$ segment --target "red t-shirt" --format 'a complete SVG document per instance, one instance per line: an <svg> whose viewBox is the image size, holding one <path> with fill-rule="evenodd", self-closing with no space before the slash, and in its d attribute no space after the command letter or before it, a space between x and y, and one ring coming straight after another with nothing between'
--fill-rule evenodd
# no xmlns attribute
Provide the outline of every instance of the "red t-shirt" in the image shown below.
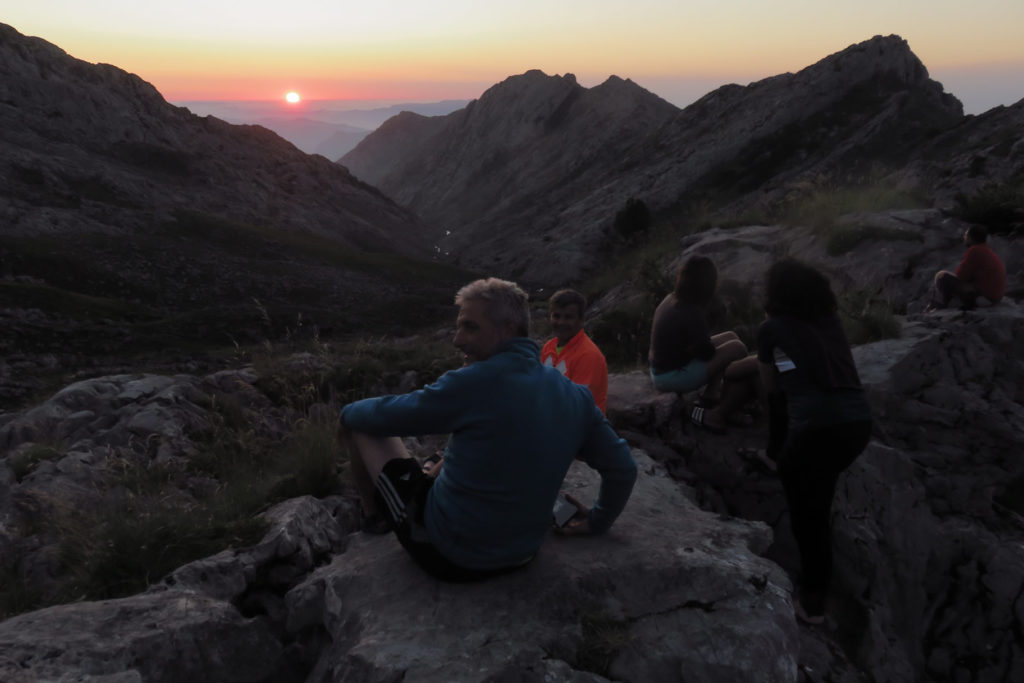
<svg viewBox="0 0 1024 683"><path fill-rule="evenodd" d="M581 330L559 352L557 346L558 341L557 337L548 340L544 345L541 352L541 361L545 366L557 368L572 381L588 387L598 408L604 413L606 409L608 377L607 365L603 354L587 335Z"/></svg>
<svg viewBox="0 0 1024 683"><path fill-rule="evenodd" d="M1004 263L986 243L971 245L967 250L955 274L958 279L973 286L976 292L994 303L1001 300L1005 292L1006 282L1006 273Z"/></svg>

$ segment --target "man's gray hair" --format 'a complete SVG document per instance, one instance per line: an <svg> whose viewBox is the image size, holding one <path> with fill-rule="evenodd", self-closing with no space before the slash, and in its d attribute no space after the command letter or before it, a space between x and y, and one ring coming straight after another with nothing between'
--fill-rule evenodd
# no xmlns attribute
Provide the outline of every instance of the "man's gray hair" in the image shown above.
<svg viewBox="0 0 1024 683"><path fill-rule="evenodd" d="M474 281L463 287L457 293L455 299L456 305L462 306L464 302L471 300L480 300L486 302L486 316L493 323L500 326L511 321L515 326L517 336L529 337L530 325L530 317L528 301L528 295L514 282L492 277Z"/></svg>

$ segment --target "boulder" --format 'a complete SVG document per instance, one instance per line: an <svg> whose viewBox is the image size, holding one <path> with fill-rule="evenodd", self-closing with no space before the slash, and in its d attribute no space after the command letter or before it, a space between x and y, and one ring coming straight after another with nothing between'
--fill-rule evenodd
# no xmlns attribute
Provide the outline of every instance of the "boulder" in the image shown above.
<svg viewBox="0 0 1024 683"><path fill-rule="evenodd" d="M286 672L278 670L282 648L264 619L245 619L233 605L189 590L143 594L123 599L62 605L20 615L0 623L0 679L11 682L50 681L101 681L115 683L197 680L236 681L279 681Z"/></svg>
<svg viewBox="0 0 1024 683"><path fill-rule="evenodd" d="M859 672L868 672L875 681L940 680L1002 681L1024 679L1024 647L1018 635L1024 628L1024 616L1019 597L1024 589L1024 462L1019 449L1024 440L1024 352L1017 341L1024 332L1024 312L1010 300L991 308L969 312L953 310L905 319L901 337L855 347L854 355L876 419L870 446L840 478L833 509L835 572L828 612L836 622L834 631L802 635L801 666L815 669L811 680L859 680ZM775 476L741 457L736 448L764 446L764 426L732 430L722 437L702 432L680 421L662 422L650 405L665 399L651 391L644 395L639 372L610 377L608 415L631 443L664 442L657 454L670 471L683 472L696 500L708 509L770 524L776 535L766 555L796 578L800 570L781 486Z"/></svg>
<svg viewBox="0 0 1024 683"><path fill-rule="evenodd" d="M790 585L778 567L758 556L772 540L762 524L720 518L697 508L662 469L641 452L634 451L642 471L626 510L607 535L594 537L551 537L527 568L481 583L465 585L439 583L418 569L392 537L354 536L348 550L287 593L289 632L325 631L329 639L310 675L310 680L415 681L534 680L543 676L558 676L558 680L615 680L768 681L796 680L798 638L789 597ZM567 477L565 488L585 501L596 496L598 477L578 462Z"/></svg>
<svg viewBox="0 0 1024 683"><path fill-rule="evenodd" d="M268 512L274 526L260 545L189 564L144 594L122 599L62 605L0 621L0 670L7 680L172 680L278 681L283 680L435 681L540 680L603 681L695 680L796 681L799 644L785 573L760 556L772 539L762 523L721 518L696 507L669 476L641 451L633 451L642 469L627 509L607 536L549 538L535 560L523 570L472 585L438 583L415 566L393 537L342 533L354 525L352 509L306 498L287 502ZM577 462L566 479L566 489L587 501L597 495L597 474ZM277 595L278 610L252 596L260 592Z"/></svg>

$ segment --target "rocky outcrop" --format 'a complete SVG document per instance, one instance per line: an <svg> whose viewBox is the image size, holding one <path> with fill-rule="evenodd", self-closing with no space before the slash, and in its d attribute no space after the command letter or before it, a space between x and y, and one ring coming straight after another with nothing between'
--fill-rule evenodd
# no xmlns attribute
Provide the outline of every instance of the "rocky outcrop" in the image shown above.
<svg viewBox="0 0 1024 683"><path fill-rule="evenodd" d="M7 25L0 26L0 146L5 160L2 211L5 235L102 233L127 236L168 220L176 209L206 212L226 220L318 234L345 245L425 255L432 242L423 225L408 213L353 179L346 170L317 156L308 156L261 126L232 126L212 117L201 118L167 103L150 84L111 65L95 65L78 60L39 38L24 37Z"/></svg>
<svg viewBox="0 0 1024 683"><path fill-rule="evenodd" d="M6 680L73 680L84 673L100 680L181 680L186 677L242 681L301 680L420 681L533 679L650 681L678 678L684 671L687 680L796 681L799 641L790 603L788 580L778 567L758 556L771 541L763 524L723 519L698 509L660 467L636 451L642 472L629 506L608 536L549 539L536 560L523 570L474 586L436 583L415 566L393 538L351 534L355 521L351 506L334 507L311 498L292 500L267 512L275 527L259 545L186 565L143 594L125 599L57 606L0 622L0 671ZM596 495L595 475L577 464L565 487L587 500Z"/></svg>
<svg viewBox="0 0 1024 683"><path fill-rule="evenodd" d="M608 196L609 206L624 202L628 191L611 180L630 150L672 118L678 109L630 81L612 77L596 88L582 88L571 74L549 77L536 69L496 84L464 109L440 118L404 114L389 121L340 160L356 175L451 233L439 246L472 267L529 281L539 281L536 270L561 267L569 278L601 244L602 236L565 217L575 215L594 193Z"/></svg>
<svg viewBox="0 0 1024 683"><path fill-rule="evenodd" d="M969 197L988 188L1004 186L1016 182L1024 173L1024 137L1020 132L1024 127L1024 98L1010 106L1001 106L979 115L967 117L955 126L923 142L914 158L905 166L893 174L894 181L909 186L931 188L938 205L947 208L959 206L962 196ZM1024 224L1024 208L1016 206L1016 216L1009 219L1010 226L1015 224L1018 229Z"/></svg>
<svg viewBox="0 0 1024 683"><path fill-rule="evenodd" d="M841 181L879 169L900 168L917 154L921 145L962 120L962 105L935 83L902 38L878 36L828 57L796 74L783 74L746 86L726 85L679 111L629 82L613 77L597 88L581 89L573 80L529 72L496 85L464 110L441 118L408 117L392 120L342 159L357 175L452 232L440 245L467 265L530 282L557 285L574 280L603 259L615 215L629 198L640 198L655 212L705 200L707 196L728 197L736 211L778 202L801 179L838 175Z"/></svg>
<svg viewBox="0 0 1024 683"><path fill-rule="evenodd" d="M686 680L713 681L726 679L771 681L796 679L796 629L788 610L788 583L773 567L751 553L768 539L758 527L724 521L697 510L660 468L638 453L643 472L628 507L609 534L600 538L550 538L535 561L525 570L474 586L441 585L427 578L407 560L392 539L359 537L348 551L288 593L290 629L323 628L331 639L311 673L310 680L458 680L531 679L648 681L674 679L685 673ZM596 483L586 467L577 465L565 486L587 500L596 494Z"/></svg>
<svg viewBox="0 0 1024 683"><path fill-rule="evenodd" d="M629 507L609 535L598 538L551 537L529 568L476 586L449 586L433 582L414 566L393 539L353 533L359 522L351 498L292 498L265 513L272 528L261 542L185 564L138 596L53 607L0 622L0 671L5 679L73 680L82 673L114 680L164 680L224 674L225 680L452 680L556 677L567 680L665 680L684 671L695 680L879 680L1015 680L1021 676L1022 576L1024 462L1017 453L1024 434L1024 362L1017 340L1024 331L1024 315L1012 300L989 309L908 318L901 337L857 347L854 353L877 420L871 445L841 479L834 510L836 572L829 609L835 630L796 629L789 601L790 580L799 570L778 479L737 450L762 444L761 428L733 429L723 437L698 431L683 419L683 402L675 394L655 394L643 372L611 376L608 417L634 446L642 473ZM64 497L87 509L89 488L108 473L95 466L105 455L143 444L145 458L188 459L194 433L212 418L202 397L214 393L261 412L267 405L251 371L202 378L129 375L78 383L37 407L0 420L0 507L5 559L20 552L23 570L37 577L55 569L40 536L28 545L17 535L28 507L15 505L31 489ZM16 478L11 459L59 430L68 453ZM594 473L577 464L565 485L586 499L595 493Z"/></svg>
<svg viewBox="0 0 1024 683"><path fill-rule="evenodd" d="M830 229L777 225L756 225L739 228L713 228L679 239L676 252L665 256L657 268L666 283L671 282L681 265L694 254L712 258L719 272L719 294L728 306L743 310L755 310L754 325L760 321L765 273L773 262L786 255L813 264L827 274L848 309L852 302L884 304L886 311L919 314L926 306L935 272L955 269L964 255L963 233L970 224L936 209L911 209L880 212L859 212L840 217ZM1007 296L1018 301L1024 294L1024 243L1016 236L991 235L988 242L1007 266ZM633 310L639 282L628 280L614 286L594 303L594 315L621 308ZM832 238L849 240L842 249L830 250L829 242ZM660 301L668 289L657 292ZM746 329L749 339L754 329ZM845 311L856 316L857 310Z"/></svg>
<svg viewBox="0 0 1024 683"><path fill-rule="evenodd" d="M90 64L71 57L55 46L0 24L0 326L0 406L22 406L27 397L42 394L77 378L73 371L90 366L90 376L133 371L137 360L168 373L189 371L201 349L273 339L287 327L306 336L379 326L396 329L449 304L452 290L470 276L408 259L431 260L435 238L421 220L323 157L306 155L264 127L233 125L168 104L150 84L113 66ZM387 312L389 305L419 298L402 316Z"/></svg>
<svg viewBox="0 0 1024 683"><path fill-rule="evenodd" d="M1024 652L1019 635L1024 625L1024 542L1024 508L1021 504L1024 468L1018 447L1024 437L1024 358L1016 339L1024 330L1024 314L1012 301L984 311L912 318L900 338L859 346L853 352L875 413L876 426L871 445L840 479L833 514L836 572L829 612L838 625L828 638L833 656L817 659L818 680L857 680L856 671L868 672L875 681L942 680L1009 681L1024 676ZM722 438L699 433L679 418L683 405L675 395L651 394L647 377L638 373L614 377L609 389L609 416L633 443L644 446L678 478L691 484L704 508L772 524L776 537L766 555L795 575L800 571L781 488L775 476L741 455L737 448L763 446L763 431L735 429ZM803 641L806 653L822 652L820 635Z"/></svg>

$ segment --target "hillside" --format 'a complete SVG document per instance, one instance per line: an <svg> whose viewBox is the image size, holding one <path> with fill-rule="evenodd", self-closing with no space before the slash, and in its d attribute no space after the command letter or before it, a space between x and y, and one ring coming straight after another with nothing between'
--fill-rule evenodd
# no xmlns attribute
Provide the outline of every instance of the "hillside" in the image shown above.
<svg viewBox="0 0 1024 683"><path fill-rule="evenodd" d="M451 233L440 244L464 266L551 286L574 282L609 262L621 250L612 222L629 198L641 199L662 222L676 222L678 232L688 231L695 214L710 212L731 218L755 212L770 221L797 190L808 186L890 182L922 194L925 204L951 203L950 194L934 186L933 177L938 173L946 186L956 186L967 173L954 164L955 150L971 128L998 124L1006 137L1020 126L1020 116L1004 116L1001 123L964 118L961 104L933 80L903 38L879 36L829 56L795 74L783 74L745 86L725 85L681 111L628 81L613 78L596 88L582 89L571 76L551 77L535 71L507 79L462 110L443 117L395 117L340 160L357 176ZM1011 178L1021 167L1011 164L973 175L974 185ZM928 167L928 173L906 173L907 169Z"/></svg>
<svg viewBox="0 0 1024 683"><path fill-rule="evenodd" d="M202 351L261 341L266 335L301 328L305 334L401 328L435 318L438 308L449 306L452 288L469 276L430 264L435 235L423 221L325 158L306 155L264 127L232 125L169 105L150 84L113 66L88 64L41 40L0 25L0 299L0 353L6 360L0 371L0 405L25 398L37 389L34 375L62 376L79 368L190 361Z"/></svg>

